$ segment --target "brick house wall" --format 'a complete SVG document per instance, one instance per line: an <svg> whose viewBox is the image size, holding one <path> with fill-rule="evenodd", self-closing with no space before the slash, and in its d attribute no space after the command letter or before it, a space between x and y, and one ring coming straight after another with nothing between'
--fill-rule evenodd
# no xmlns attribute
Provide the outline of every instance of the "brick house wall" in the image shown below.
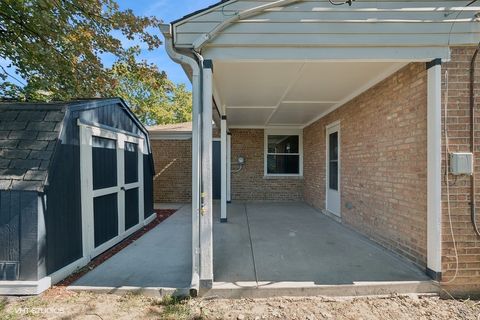
<svg viewBox="0 0 480 320"><path fill-rule="evenodd" d="M154 202L159 203L178 203L191 201L191 172L192 167L191 152L191 139L187 140L151 140L152 151L155 165L156 174L154 177Z"/></svg>
<svg viewBox="0 0 480 320"><path fill-rule="evenodd" d="M456 176L449 175L450 210L452 223L458 254L458 275L453 279L457 267L454 246L450 228L448 209L446 181L442 178L442 270L445 290L455 294L470 293L480 293L480 237L475 234L471 220L470 211L470 176ZM444 72L448 70L448 98L447 129L450 152L470 152L470 111L469 98L470 64L475 48L464 48L452 48L451 61L442 65L443 103L445 103L446 84ZM477 182L476 196L477 210L479 212L480 189L478 185L480 174L480 138L479 131L480 115L478 105L480 93L480 56L475 64L476 76L476 85L473 91L476 97L475 106L476 113L475 120L476 136L474 160L475 168L475 178ZM443 135L443 152L442 174L445 175L445 139ZM444 118L442 109L442 129L444 129ZM480 226L480 220L478 216L476 221Z"/></svg>
<svg viewBox="0 0 480 320"><path fill-rule="evenodd" d="M424 267L426 263L426 192L427 188L426 171L426 134L427 76L425 63L411 63L380 83L304 129L304 197L306 202L319 209L325 209L325 198L326 126L335 121L340 120L340 141L341 179L340 184L342 221L388 248Z"/></svg>
<svg viewBox="0 0 480 320"><path fill-rule="evenodd" d="M239 156L243 156L245 160L244 168L239 172L231 174L231 184L232 200L265 201L303 201L303 180L296 178L274 177L264 178L264 129L231 129L231 151L232 171L237 169L236 163Z"/></svg>

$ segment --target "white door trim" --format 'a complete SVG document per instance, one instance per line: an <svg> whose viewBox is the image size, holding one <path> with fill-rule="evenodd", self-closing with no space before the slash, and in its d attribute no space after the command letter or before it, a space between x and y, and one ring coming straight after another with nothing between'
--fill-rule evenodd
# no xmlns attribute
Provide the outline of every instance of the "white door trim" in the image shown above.
<svg viewBox="0 0 480 320"><path fill-rule="evenodd" d="M338 217L341 217L341 138L340 121L336 121L326 126L325 130L326 152L325 173L326 171L325 188L325 207L326 211ZM330 165L329 160L330 155L329 152L329 135L335 132L339 133L337 137L338 149L338 161L337 159L338 167L338 194L333 197L329 197L329 177L330 179L329 170ZM328 203L330 198L330 202L334 201L337 203Z"/></svg>

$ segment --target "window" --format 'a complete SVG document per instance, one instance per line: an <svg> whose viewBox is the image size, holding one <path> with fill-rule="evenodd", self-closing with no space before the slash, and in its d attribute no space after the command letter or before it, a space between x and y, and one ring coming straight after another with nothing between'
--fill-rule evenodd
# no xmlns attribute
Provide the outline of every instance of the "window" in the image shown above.
<svg viewBox="0 0 480 320"><path fill-rule="evenodd" d="M274 131L267 131L265 135L265 175L273 175L271 176L280 175L300 176L303 174L302 169L302 136L301 132L284 132L276 130Z"/></svg>

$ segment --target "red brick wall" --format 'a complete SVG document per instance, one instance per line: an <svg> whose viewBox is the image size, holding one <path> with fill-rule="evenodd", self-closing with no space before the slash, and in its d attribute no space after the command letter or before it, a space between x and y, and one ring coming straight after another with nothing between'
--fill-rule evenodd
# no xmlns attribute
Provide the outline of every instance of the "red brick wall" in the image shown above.
<svg viewBox="0 0 480 320"><path fill-rule="evenodd" d="M178 203L191 201L191 169L192 165L191 158L191 140L153 140L151 141L156 173L154 177L154 202L159 203Z"/></svg>
<svg viewBox="0 0 480 320"><path fill-rule="evenodd" d="M235 164L239 156L243 156L245 160L244 168L239 173L232 173L232 180L231 184L232 194L232 200L271 201L299 201L303 200L303 179L293 178L264 178L264 130L260 129L231 129L232 137L231 136L232 149L231 153L232 159L232 170L236 170L239 167Z"/></svg>
<svg viewBox="0 0 480 320"><path fill-rule="evenodd" d="M340 119L341 189L341 201L342 221L358 230L378 242L422 266L426 264L426 109L427 77L424 63L412 63L331 113L304 129L304 199L316 208L325 209L325 126Z"/></svg>
<svg viewBox="0 0 480 320"><path fill-rule="evenodd" d="M460 175L457 179L449 174L450 184L450 209L453 229L458 251L459 267L456 279L451 283L456 268L455 255L448 216L447 193L445 179L443 179L442 188L443 228L442 247L443 251L442 268L444 282L450 282L444 285L445 289L454 293L475 292L480 294L480 237L475 235L471 221L470 212L470 177ZM453 48L451 62L445 63L442 68L442 76L444 81L445 71L448 70L449 89L448 94L448 116L447 125L450 152L470 152L470 118L469 95L469 76L470 62L475 48ZM480 114L478 106L480 91L480 56L475 66L476 76L475 96L477 97L475 108L477 113L475 118L476 126L475 161L475 176L477 183L476 201L478 212L480 205L479 171L480 147ZM442 173L445 174L445 149L442 147L443 159ZM443 91L445 95L446 86L443 80ZM480 218L476 219L480 226ZM445 147L445 139L443 141Z"/></svg>

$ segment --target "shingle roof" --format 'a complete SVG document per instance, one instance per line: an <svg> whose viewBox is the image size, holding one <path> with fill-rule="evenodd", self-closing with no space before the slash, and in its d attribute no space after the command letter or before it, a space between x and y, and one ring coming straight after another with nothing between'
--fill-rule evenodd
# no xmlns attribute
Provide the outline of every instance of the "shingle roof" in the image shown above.
<svg viewBox="0 0 480 320"><path fill-rule="evenodd" d="M48 170L63 121L66 109L65 103L47 104L9 104L0 103L0 190L29 190L42 191L47 177Z"/></svg>
<svg viewBox="0 0 480 320"><path fill-rule="evenodd" d="M192 122L183 122L185 123L170 124L151 126L146 129L151 133L160 132L164 133L169 132L174 132L178 133L183 132L191 132L192 130Z"/></svg>

